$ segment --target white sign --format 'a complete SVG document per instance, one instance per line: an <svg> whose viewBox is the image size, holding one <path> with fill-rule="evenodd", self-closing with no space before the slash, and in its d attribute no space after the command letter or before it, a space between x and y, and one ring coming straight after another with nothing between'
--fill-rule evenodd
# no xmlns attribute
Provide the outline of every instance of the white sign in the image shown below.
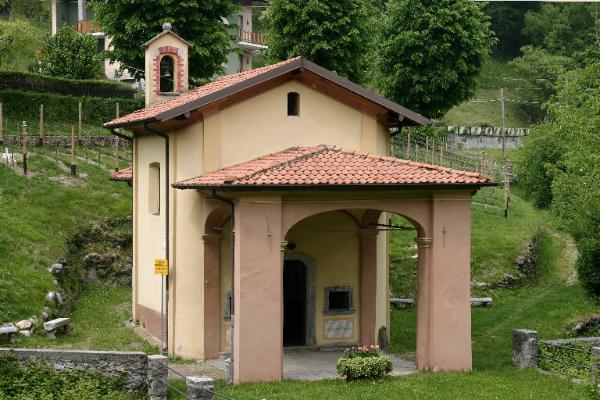
<svg viewBox="0 0 600 400"><path fill-rule="evenodd" d="M326 339L345 339L353 337L353 320L349 319L340 319L338 320L330 320L325 323L325 335Z"/></svg>

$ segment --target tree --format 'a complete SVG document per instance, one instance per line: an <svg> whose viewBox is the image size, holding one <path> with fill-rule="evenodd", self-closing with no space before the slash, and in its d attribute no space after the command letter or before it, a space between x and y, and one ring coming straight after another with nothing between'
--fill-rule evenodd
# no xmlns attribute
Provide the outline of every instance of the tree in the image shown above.
<svg viewBox="0 0 600 400"><path fill-rule="evenodd" d="M197 82L208 79L222 72L222 66L230 50L232 41L226 25L222 22L222 18L233 14L234 8L232 0L157 0L94 0L90 3L95 13L95 21L100 25L107 36L112 37L112 51L108 52L111 60L120 62L139 78L144 76L144 53L142 45L160 32L163 23L168 22L172 23L175 32L193 44L189 52L189 72L191 80Z"/></svg>
<svg viewBox="0 0 600 400"><path fill-rule="evenodd" d="M39 70L42 74L70 79L97 79L102 73L102 54L98 52L98 41L90 34L80 34L72 27L65 25L59 30L55 36L47 36L43 41L38 53L39 65Z"/></svg>
<svg viewBox="0 0 600 400"><path fill-rule="evenodd" d="M525 21L525 15L527 11L539 9L539 4L528 2L489 2L485 8L485 13L490 17L491 27L498 40L493 50L495 56L504 59L510 59L519 55L520 49L528 43L528 39L523 32Z"/></svg>
<svg viewBox="0 0 600 400"><path fill-rule="evenodd" d="M9 21L0 20L0 68L7 70L17 70L26 71L35 61L35 51L40 44L43 36L38 29L28 22L20 19Z"/></svg>
<svg viewBox="0 0 600 400"><path fill-rule="evenodd" d="M380 90L387 97L403 105L433 118L440 117L453 106L470 98L474 93L478 74L494 40L490 27L489 18L482 13L481 6L469 0L390 0L387 5L382 24L377 55L377 79Z"/></svg>
<svg viewBox="0 0 600 400"><path fill-rule="evenodd" d="M367 64L369 47L374 25L371 20L375 10L373 1L357 0L271 0L264 16L265 21L269 28L268 33L269 46L268 57L273 62L284 60L296 56L302 56L353 81L363 83L367 75Z"/></svg>
<svg viewBox="0 0 600 400"><path fill-rule="evenodd" d="M543 48L553 54L571 56L578 52L584 51L597 44L598 29L597 24L597 18L600 8L599 4L543 4L539 10L530 10L525 15L525 24L522 32L528 37L532 45Z"/></svg>

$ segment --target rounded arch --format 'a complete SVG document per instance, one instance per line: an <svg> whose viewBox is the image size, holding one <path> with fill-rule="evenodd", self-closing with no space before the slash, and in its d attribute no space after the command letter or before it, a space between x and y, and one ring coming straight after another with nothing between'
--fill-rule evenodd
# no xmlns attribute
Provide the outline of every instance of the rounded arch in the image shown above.
<svg viewBox="0 0 600 400"><path fill-rule="evenodd" d="M159 91L162 93L171 93L175 91L175 79L176 63L175 58L168 54L162 56L160 60L160 72Z"/></svg>
<svg viewBox="0 0 600 400"><path fill-rule="evenodd" d="M226 205L212 202L205 205L204 232L206 234L221 234L221 228L230 216L230 208Z"/></svg>
<svg viewBox="0 0 600 400"><path fill-rule="evenodd" d="M415 200L413 201L401 201L353 202L322 202L300 203L284 203L282 217L282 237L285 238L288 233L295 225L309 217L333 211L347 212L353 210L366 210L360 223L360 227L364 229L373 223L377 223L380 216L383 212L397 214L408 220L417 229L418 237L427 237L430 230L431 222L431 211L429 202L422 200Z"/></svg>

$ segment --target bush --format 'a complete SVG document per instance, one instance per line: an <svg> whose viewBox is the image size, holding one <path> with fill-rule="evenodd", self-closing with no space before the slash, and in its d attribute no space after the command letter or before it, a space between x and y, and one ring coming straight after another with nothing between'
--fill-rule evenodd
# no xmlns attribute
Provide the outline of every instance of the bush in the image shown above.
<svg viewBox="0 0 600 400"><path fill-rule="evenodd" d="M350 381L360 379L382 379L386 375L392 371L392 364L390 358L387 356L378 356L380 355L372 357L343 357L339 359L336 365L336 369L340 375L345 377L347 381Z"/></svg>
<svg viewBox="0 0 600 400"><path fill-rule="evenodd" d="M551 372L572 378L587 380L591 378L590 374L591 366L591 355L592 345L585 343L569 343L561 347L545 344L542 341L538 349L539 358L538 359L538 367L543 370Z"/></svg>
<svg viewBox="0 0 600 400"><path fill-rule="evenodd" d="M43 40L42 45L38 53L39 66L39 70L42 74L72 79L94 79L102 76L102 64L103 58L102 53L98 52L98 41L90 34L80 34L72 26L64 25L57 33L56 35L48 36Z"/></svg>
<svg viewBox="0 0 600 400"><path fill-rule="evenodd" d="M340 375L345 377L347 381L359 379L381 379L386 375L392 371L392 364L389 357L380 355L378 346L359 346L346 349L344 355L337 361L336 368Z"/></svg>
<svg viewBox="0 0 600 400"><path fill-rule="evenodd" d="M580 254L576 263L578 275L584 287L591 293L597 296L600 296L600 241L596 238L592 238L590 239L583 239L578 242L578 249Z"/></svg>
<svg viewBox="0 0 600 400"><path fill-rule="evenodd" d="M0 71L0 90L6 89L10 89L35 92L36 93L47 93L78 96L100 97L105 98L119 98L132 99L136 91L134 88L118 82L105 80L73 80L47 76L39 74L9 71Z"/></svg>
<svg viewBox="0 0 600 400"><path fill-rule="evenodd" d="M84 123L94 124L100 126L104 123L113 119L115 115L115 103L120 103L121 116L144 107L144 99L107 99L88 97L65 96L46 93L37 93L14 90L0 90L0 101L3 105L5 123L9 120L16 121L37 119L40 104L44 104L45 112L44 116L47 122L70 121L76 126L78 118L78 102L82 101L84 113Z"/></svg>
<svg viewBox="0 0 600 400"><path fill-rule="evenodd" d="M11 355L2 355L0 359L0 399L22 400L35 399L74 400L113 400L142 399L146 397L141 393L126 393L123 387L123 378L115 379L108 379L99 374L79 371L73 372L57 372L44 364L37 364L31 363L26 366L21 366Z"/></svg>

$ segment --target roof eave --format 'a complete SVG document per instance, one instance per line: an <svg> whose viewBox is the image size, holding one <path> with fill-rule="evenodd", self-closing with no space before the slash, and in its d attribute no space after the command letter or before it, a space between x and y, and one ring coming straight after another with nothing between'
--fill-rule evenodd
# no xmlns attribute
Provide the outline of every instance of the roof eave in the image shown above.
<svg viewBox="0 0 600 400"><path fill-rule="evenodd" d="M492 182L481 182L479 183L466 183L444 184L431 183L415 184L363 184L341 185L320 184L302 185L237 185L233 184L209 185L173 184L172 187L176 189L185 190L195 189L200 191L205 190L210 191L214 190L231 191L282 190L373 190L413 189L469 189L498 186L498 183Z"/></svg>

